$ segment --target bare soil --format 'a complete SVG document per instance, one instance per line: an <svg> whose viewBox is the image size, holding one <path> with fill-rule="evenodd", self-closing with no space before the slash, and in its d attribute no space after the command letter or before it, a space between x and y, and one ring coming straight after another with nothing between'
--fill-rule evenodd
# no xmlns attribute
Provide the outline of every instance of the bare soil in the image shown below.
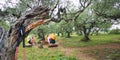
<svg viewBox="0 0 120 60"><path fill-rule="evenodd" d="M104 53L103 50L106 49L112 49L110 50L115 49L120 49L120 44L108 44L104 45L99 45L87 47L71 48L65 48L61 46L58 47L60 50L64 52L66 56L72 56L70 55L75 54L77 59L80 60L102 60L100 59L95 58L96 56L95 55L90 53L91 54L87 53L83 53L86 51L99 50L100 54L101 55L105 56L102 54ZM101 57L101 58L102 58L103 57Z"/></svg>
<svg viewBox="0 0 120 60"><path fill-rule="evenodd" d="M98 55L102 57L100 58L104 58L105 55L104 54L105 51L102 50L107 49L111 50L115 49L119 49L120 51L120 44L115 43L102 45L99 45L86 47L72 48L66 48L61 45L62 41L59 41L58 43L58 47L54 48L49 48L52 49L58 49L65 53L66 56L72 56L74 54L76 56L77 60L104 60L102 59L95 58L97 57L96 54L91 53L87 53L88 52L94 51L95 50L99 51L100 54ZM86 53L85 53L85 52L86 52Z"/></svg>

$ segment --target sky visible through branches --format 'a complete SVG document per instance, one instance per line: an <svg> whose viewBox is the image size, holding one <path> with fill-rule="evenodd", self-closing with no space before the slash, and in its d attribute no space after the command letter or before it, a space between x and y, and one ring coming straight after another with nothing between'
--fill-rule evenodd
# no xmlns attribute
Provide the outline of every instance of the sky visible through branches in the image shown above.
<svg viewBox="0 0 120 60"><path fill-rule="evenodd" d="M19 0L9 0L9 2L6 1L8 0L0 0L0 9L3 10L5 10L3 9L7 6L12 7L14 7ZM79 2L78 1L80 0L68 0L68 1L73 2L73 6L74 4L77 8L79 6ZM120 30L120 24L115 24L117 25L112 25L110 29L114 29L119 28ZM67 0L61 0L63 4L65 1L67 1Z"/></svg>

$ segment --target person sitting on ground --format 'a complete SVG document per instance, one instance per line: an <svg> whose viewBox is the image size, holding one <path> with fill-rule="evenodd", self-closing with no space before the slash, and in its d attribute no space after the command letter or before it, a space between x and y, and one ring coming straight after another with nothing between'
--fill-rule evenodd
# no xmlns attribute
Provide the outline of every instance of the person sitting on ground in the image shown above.
<svg viewBox="0 0 120 60"><path fill-rule="evenodd" d="M54 34L50 34L48 37L48 43L51 44L55 44L56 43L55 39L56 41L56 36Z"/></svg>
<svg viewBox="0 0 120 60"><path fill-rule="evenodd" d="M32 42L31 41L30 36L27 36L25 42L25 46L28 47L32 46Z"/></svg>
<svg viewBox="0 0 120 60"><path fill-rule="evenodd" d="M28 38L28 43L32 45L32 46L36 44L34 35L32 35L32 36Z"/></svg>

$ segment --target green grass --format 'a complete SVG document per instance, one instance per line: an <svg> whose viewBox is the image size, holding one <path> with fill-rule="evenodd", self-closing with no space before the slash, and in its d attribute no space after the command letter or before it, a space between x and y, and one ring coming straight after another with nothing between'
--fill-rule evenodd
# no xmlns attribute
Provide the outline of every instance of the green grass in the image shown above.
<svg viewBox="0 0 120 60"><path fill-rule="evenodd" d="M80 39L84 36L77 36L75 35L70 38L58 37L57 36L57 41L61 41L63 42L59 45L62 45L64 47L74 47L72 48L79 47L83 47L92 46L105 44L116 43L120 43L120 35L102 35L94 36L90 36L91 41L87 42L81 42ZM48 49L50 48L45 48L41 49L37 47L27 47L26 50L26 60L77 60L75 56L75 54L71 53L74 55L72 56L66 56L65 53L60 50L61 49L54 48ZM22 48L23 50L22 45L20 45L19 50L18 60L23 60L23 53ZM76 51L75 53L77 53Z"/></svg>
<svg viewBox="0 0 120 60"><path fill-rule="evenodd" d="M114 49L107 48L103 49L100 49L102 50L97 49L89 51L85 51L84 53L86 54L93 55L95 59L96 58L102 60L119 60L120 58L120 49Z"/></svg>
<svg viewBox="0 0 120 60"><path fill-rule="evenodd" d="M120 35L100 35L96 36L90 36L91 41L87 42L83 42L79 40L82 39L83 36L73 36L70 38L63 38L59 37L58 40L62 40L62 46L67 47L74 47L72 48L77 47L84 47L98 45L106 44L113 43L120 43L120 42L119 38L120 40Z"/></svg>
<svg viewBox="0 0 120 60"><path fill-rule="evenodd" d="M26 60L76 60L76 58L72 56L65 56L63 52L57 49L51 49L45 48L41 49L36 47L30 47L28 48L27 46L26 51ZM23 49L20 45L19 49L19 53L18 60L23 60L23 54L22 49Z"/></svg>

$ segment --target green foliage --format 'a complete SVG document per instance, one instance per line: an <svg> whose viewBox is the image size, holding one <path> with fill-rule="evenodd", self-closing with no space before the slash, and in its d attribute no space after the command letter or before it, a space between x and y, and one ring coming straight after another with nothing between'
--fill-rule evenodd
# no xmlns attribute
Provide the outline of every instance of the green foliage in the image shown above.
<svg viewBox="0 0 120 60"><path fill-rule="evenodd" d="M49 33L55 33L57 28L58 28L56 23L54 22L50 22L48 26Z"/></svg>
<svg viewBox="0 0 120 60"><path fill-rule="evenodd" d="M59 23L59 30L60 28L59 32L65 32L65 30L64 30L66 22L63 20Z"/></svg>
<svg viewBox="0 0 120 60"><path fill-rule="evenodd" d="M56 0L41 0L43 6L47 6L46 5L50 7L51 7L58 1Z"/></svg>
<svg viewBox="0 0 120 60"><path fill-rule="evenodd" d="M73 30L73 23L69 22L68 23L63 20L59 23L51 22L47 25L42 25L38 27L44 30L44 33L48 34L51 33L61 33L72 32Z"/></svg>
<svg viewBox="0 0 120 60"><path fill-rule="evenodd" d="M33 30L31 30L29 34L37 34L38 32L37 31L38 27L34 28Z"/></svg>
<svg viewBox="0 0 120 60"><path fill-rule="evenodd" d="M19 13L16 8L7 8L6 11L7 12L10 14L18 14Z"/></svg>
<svg viewBox="0 0 120 60"><path fill-rule="evenodd" d="M41 25L37 28L40 28L44 30L42 31L46 34L49 33L49 29L47 25Z"/></svg>
<svg viewBox="0 0 120 60"><path fill-rule="evenodd" d="M110 31L109 34L120 34L120 29L114 29Z"/></svg>
<svg viewBox="0 0 120 60"><path fill-rule="evenodd" d="M64 22L66 23L62 23L64 24L60 27L64 29L62 30L65 32L72 32L73 30L73 23L71 22Z"/></svg>
<svg viewBox="0 0 120 60"><path fill-rule="evenodd" d="M57 28L57 24L55 22L51 22L47 25L41 25L38 27L44 30L42 31L46 34L53 33L55 33Z"/></svg>
<svg viewBox="0 0 120 60"><path fill-rule="evenodd" d="M96 0L93 4L92 6L94 7L92 7L96 14L100 14L98 15L106 17L105 16L105 15L108 16L111 16L115 18L120 18L118 17L120 14L119 8L120 9L119 5L120 1L118 0ZM111 18L112 17L110 17L110 18Z"/></svg>
<svg viewBox="0 0 120 60"><path fill-rule="evenodd" d="M0 21L0 26L5 28L6 32L7 30L8 32L9 26L7 21Z"/></svg>

